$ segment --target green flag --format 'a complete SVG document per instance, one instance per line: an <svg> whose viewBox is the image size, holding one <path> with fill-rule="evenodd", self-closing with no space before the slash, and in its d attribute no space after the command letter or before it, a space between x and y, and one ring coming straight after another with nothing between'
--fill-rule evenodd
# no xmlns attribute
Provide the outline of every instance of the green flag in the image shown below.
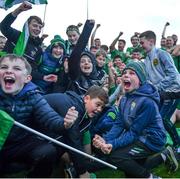
<svg viewBox="0 0 180 179"><path fill-rule="evenodd" d="M2 149L3 145L6 140L11 129L14 123L14 119L10 116L4 111L0 110L0 150Z"/></svg>
<svg viewBox="0 0 180 179"><path fill-rule="evenodd" d="M27 1L33 4L47 4L48 3L47 0L0 0L0 8L6 9L6 10L14 5L21 3L25 1Z"/></svg>
<svg viewBox="0 0 180 179"><path fill-rule="evenodd" d="M14 49L13 52L14 53L20 56L23 56L24 54L25 49L29 38L29 33L28 22L26 21L23 27L23 29L18 40Z"/></svg>

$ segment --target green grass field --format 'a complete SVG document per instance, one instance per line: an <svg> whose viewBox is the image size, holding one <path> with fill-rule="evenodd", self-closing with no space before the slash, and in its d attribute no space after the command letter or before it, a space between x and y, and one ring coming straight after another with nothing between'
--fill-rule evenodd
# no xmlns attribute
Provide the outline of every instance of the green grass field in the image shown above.
<svg viewBox="0 0 180 179"><path fill-rule="evenodd" d="M170 174L165 167L164 165L160 165L159 167L154 170L153 171L154 174L161 177L162 178L180 178L180 167L176 172L172 172ZM118 171L111 169L113 170L109 169L105 169L107 170L103 170L96 172L96 177L99 178L123 178L125 177L123 172L116 170ZM179 164L180 166L180 163Z"/></svg>

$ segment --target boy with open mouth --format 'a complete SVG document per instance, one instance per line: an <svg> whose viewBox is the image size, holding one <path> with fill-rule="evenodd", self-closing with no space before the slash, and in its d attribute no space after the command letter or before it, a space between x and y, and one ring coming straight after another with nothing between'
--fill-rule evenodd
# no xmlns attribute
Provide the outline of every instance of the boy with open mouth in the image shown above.
<svg viewBox="0 0 180 179"><path fill-rule="evenodd" d="M6 112L18 122L31 127L35 124L42 127L43 126L48 130L58 133L60 135L69 128L73 125L78 116L78 113L72 105L66 112L64 116L61 116L52 109L44 98L40 93L37 86L31 82L32 77L31 74L32 69L30 65L25 58L13 54L9 54L5 56L0 58L0 109ZM53 169L53 166L56 160L56 148L51 144L44 140L38 138L32 134L18 127L13 126L5 142L3 147L0 151L0 173L3 174L3 168L8 168L8 164L15 162L19 162L27 165L31 170L28 172L27 177L37 178L40 177L50 177Z"/></svg>
<svg viewBox="0 0 180 179"><path fill-rule="evenodd" d="M166 143L166 133L160 113L158 107L160 100L159 94L155 87L147 81L147 75L143 62L137 62L133 61L128 63L122 72L122 84L125 95L121 99L119 107L119 115L114 125L108 133L102 136L96 135L93 140L93 145L106 155L108 161L114 164L121 170L125 173L126 177L131 178L137 177L140 178L154 178L154 176L149 170L154 162L154 161L146 159L153 155L157 153L164 150L159 156L155 162L155 165L163 161L167 161L169 155L176 166L175 167L175 171L179 167L176 159L173 154L173 151L171 147L169 147L163 150ZM98 167L96 165L96 170Z"/></svg>

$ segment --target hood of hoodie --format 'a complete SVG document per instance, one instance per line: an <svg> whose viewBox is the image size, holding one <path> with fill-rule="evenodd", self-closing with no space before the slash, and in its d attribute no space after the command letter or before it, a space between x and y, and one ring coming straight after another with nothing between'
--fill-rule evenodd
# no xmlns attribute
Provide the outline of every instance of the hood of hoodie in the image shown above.
<svg viewBox="0 0 180 179"><path fill-rule="evenodd" d="M125 95L133 95L140 96L144 96L148 97L152 99L158 104L160 103L160 97L158 92L156 88L150 83L145 83L145 84L141 86L136 90L132 91L134 92L128 93Z"/></svg>
<svg viewBox="0 0 180 179"><path fill-rule="evenodd" d="M88 75L85 75L81 70L81 74L87 78L92 79L97 79L97 75L96 62L95 56L90 52L88 51L84 51L83 53L82 51L81 57L84 55L88 56L90 59L92 63L92 73L91 71L90 75L86 76Z"/></svg>
<svg viewBox="0 0 180 179"><path fill-rule="evenodd" d="M26 94L30 92L37 92L41 93L41 92L38 86L37 87L34 83L30 82L26 84L23 88L17 95L11 97L17 98L22 97ZM7 94L6 94L1 90L3 89L0 89L0 96L11 96Z"/></svg>

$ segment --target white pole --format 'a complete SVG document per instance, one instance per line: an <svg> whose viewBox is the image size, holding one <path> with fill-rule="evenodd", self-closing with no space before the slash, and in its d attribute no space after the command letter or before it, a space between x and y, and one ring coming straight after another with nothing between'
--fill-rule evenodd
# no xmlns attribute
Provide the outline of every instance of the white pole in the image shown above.
<svg viewBox="0 0 180 179"><path fill-rule="evenodd" d="M43 24L45 24L46 14L47 8L47 4L45 4L45 7L43 19ZM46 26L43 26L41 33L43 36L44 31L44 27Z"/></svg>
<svg viewBox="0 0 180 179"><path fill-rule="evenodd" d="M56 144L64 147L77 153L87 157L91 159L107 166L114 169L117 169L117 167L104 161L90 155L74 148L70 146L56 140L46 135L35 130L20 123L16 121L14 121L14 124L19 127L24 129L37 135L50 141Z"/></svg>
<svg viewBox="0 0 180 179"><path fill-rule="evenodd" d="M87 20L89 17L89 4L88 0L87 1Z"/></svg>

